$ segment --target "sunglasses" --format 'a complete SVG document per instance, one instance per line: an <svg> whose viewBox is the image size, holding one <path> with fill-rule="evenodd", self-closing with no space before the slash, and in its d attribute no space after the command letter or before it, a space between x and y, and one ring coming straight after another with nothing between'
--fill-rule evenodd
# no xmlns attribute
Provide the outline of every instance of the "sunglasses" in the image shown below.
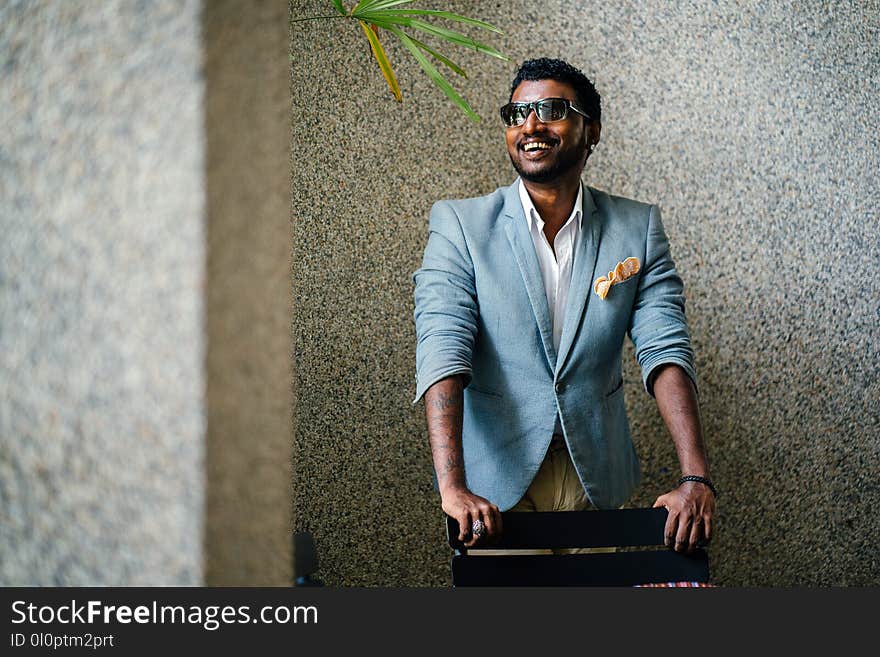
<svg viewBox="0 0 880 657"><path fill-rule="evenodd" d="M500 112L503 123L507 128L519 126L525 123L531 111L534 110L538 119L545 123L560 121L566 118L570 109L590 120L590 116L574 105L569 100L562 98L545 98L530 102L511 102L501 107Z"/></svg>

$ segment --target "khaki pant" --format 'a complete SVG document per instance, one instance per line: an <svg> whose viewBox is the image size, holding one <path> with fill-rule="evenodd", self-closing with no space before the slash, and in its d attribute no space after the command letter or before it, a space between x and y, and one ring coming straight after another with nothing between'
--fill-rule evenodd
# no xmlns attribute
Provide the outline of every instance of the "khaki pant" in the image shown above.
<svg viewBox="0 0 880 657"><path fill-rule="evenodd" d="M546 511L578 511L592 509L592 505L586 495L571 459L563 437L555 434L547 453L538 472L523 497L510 511L517 512ZM468 553L475 556L482 555L488 556L517 554L524 555L574 554L583 553L614 552L616 548L585 548L561 549L519 550L473 550Z"/></svg>

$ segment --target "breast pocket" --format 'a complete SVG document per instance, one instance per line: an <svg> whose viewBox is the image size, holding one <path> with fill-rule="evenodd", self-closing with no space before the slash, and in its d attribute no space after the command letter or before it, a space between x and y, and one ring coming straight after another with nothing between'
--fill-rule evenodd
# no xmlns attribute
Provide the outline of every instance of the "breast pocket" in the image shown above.
<svg viewBox="0 0 880 657"><path fill-rule="evenodd" d="M621 283L617 283L611 287L605 299L601 298L594 294L590 301L591 311L596 313L596 319L600 322L607 322L609 327L614 327L615 331L621 327L628 326L633 307L637 296L639 275L635 275ZM616 343L616 336L614 342Z"/></svg>
<svg viewBox="0 0 880 657"><path fill-rule="evenodd" d="M634 275L629 278L621 282L617 282L611 287L607 296L606 301L630 303L631 304L638 288L639 275Z"/></svg>

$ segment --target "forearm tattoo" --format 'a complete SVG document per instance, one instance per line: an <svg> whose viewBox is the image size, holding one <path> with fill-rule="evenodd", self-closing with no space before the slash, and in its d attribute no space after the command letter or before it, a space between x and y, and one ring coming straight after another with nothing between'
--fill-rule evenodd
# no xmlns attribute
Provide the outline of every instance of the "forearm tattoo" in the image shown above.
<svg viewBox="0 0 880 657"><path fill-rule="evenodd" d="M450 473L463 469L464 465L461 453L460 446L447 438L447 442L432 441L431 448L434 462L438 477L443 478Z"/></svg>
<svg viewBox="0 0 880 657"><path fill-rule="evenodd" d="M452 478L464 478L464 463L462 453L461 437L463 402L462 388L455 382L445 382L436 388L429 390L425 399L430 443L435 469L439 480L443 481Z"/></svg>
<svg viewBox="0 0 880 657"><path fill-rule="evenodd" d="M443 411L461 405L462 396L460 392L451 395L441 391L434 396L432 396L429 403L435 410Z"/></svg>

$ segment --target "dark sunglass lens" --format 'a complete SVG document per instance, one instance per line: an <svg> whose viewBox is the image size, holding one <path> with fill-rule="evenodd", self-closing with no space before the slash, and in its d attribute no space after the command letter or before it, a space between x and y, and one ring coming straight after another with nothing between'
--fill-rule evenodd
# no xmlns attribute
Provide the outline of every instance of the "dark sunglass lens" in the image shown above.
<svg viewBox="0 0 880 657"><path fill-rule="evenodd" d="M541 120L546 122L557 121L565 118L567 107L566 102L562 99L548 99L543 101L539 105L539 111L538 115Z"/></svg>
<svg viewBox="0 0 880 657"><path fill-rule="evenodd" d="M516 125L521 125L526 121L531 110L531 106L525 102L521 104L517 104L516 108L515 117L515 121Z"/></svg>
<svg viewBox="0 0 880 657"><path fill-rule="evenodd" d="M513 126L517 124L517 109L515 103L509 103L501 108L501 117L505 125L509 127Z"/></svg>

